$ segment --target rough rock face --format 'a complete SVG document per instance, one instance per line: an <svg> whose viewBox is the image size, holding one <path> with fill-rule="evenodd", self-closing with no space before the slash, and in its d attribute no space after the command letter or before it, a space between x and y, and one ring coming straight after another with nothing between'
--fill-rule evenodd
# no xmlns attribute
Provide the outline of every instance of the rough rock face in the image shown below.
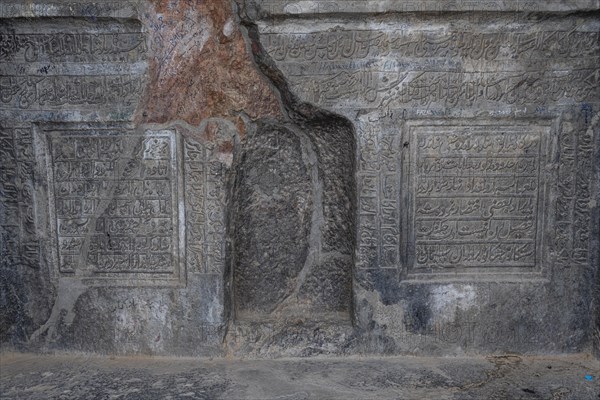
<svg viewBox="0 0 600 400"><path fill-rule="evenodd" d="M525 353L600 351L600 170L599 7L597 0L566 0L553 2L361 1L342 2L132 0L113 2L46 0L6 0L0 6L0 335L2 345L31 350L75 350L117 354L309 356L331 354L410 354Z"/></svg>
<svg viewBox="0 0 600 400"><path fill-rule="evenodd" d="M331 143L326 143L325 139L330 137L335 146L335 136L344 133L343 127L330 127L329 131L322 127L306 124L300 128L292 125L284 126L267 123L258 125L255 133L249 134L239 156L233 195L231 228L233 244L233 277L235 308L240 319L252 319L252 315L259 319L291 319L301 317L308 320L334 317L349 320L351 300L352 215L349 206L351 190L352 152L344 153L344 145L334 150ZM330 168L335 165L341 168Z"/></svg>
<svg viewBox="0 0 600 400"><path fill-rule="evenodd" d="M255 56L264 73L289 93L282 97L298 111L307 103L345 116L356 129L357 157L357 225L353 299L354 325L361 343L370 351L430 351L438 355L466 351L530 351L534 348L555 351L572 351L592 339L594 304L580 301L594 292L593 277L597 276L598 175L589 174L598 159L598 45L597 4L564 2L548 5L524 4L474 4L470 14L447 14L462 8L457 3L386 4L374 1L338 4L317 3L292 5L265 1L246 1L242 7L243 22L249 27ZM582 12L575 21L563 13L576 7ZM300 18L309 18L314 24L300 24ZM537 44L525 47L524 37Z"/></svg>
<svg viewBox="0 0 600 400"><path fill-rule="evenodd" d="M268 81L258 73L248 52L230 1L226 0L208 1L157 0L139 3L139 17L147 30L150 49L148 81L146 93L138 110L138 121L163 123L179 119L195 126L207 117L222 117L236 121L243 127L240 118L245 115L252 119L281 116L277 95L269 86Z"/></svg>
<svg viewBox="0 0 600 400"><path fill-rule="evenodd" d="M0 285L0 337L3 343L32 349L56 348L108 353L211 354L222 352L220 344L227 318L224 278L226 274L226 189L235 145L246 132L246 124L259 118L281 116L278 97L253 65L230 2L132 1L106 3L43 1L26 4L12 0L0 6L0 27L2 178L2 258Z"/></svg>
<svg viewBox="0 0 600 400"><path fill-rule="evenodd" d="M300 284L299 277L306 263L310 246L309 242L315 185L311 180L312 170L317 166L312 164L299 136L288 128L271 126L259 126L255 135L247 136L247 144L240 157L237 174L237 184L234 190L233 210L237 214L233 220L235 257L234 262L234 294L237 312L241 317L245 314L262 313L267 315L272 312L286 299L298 292Z"/></svg>

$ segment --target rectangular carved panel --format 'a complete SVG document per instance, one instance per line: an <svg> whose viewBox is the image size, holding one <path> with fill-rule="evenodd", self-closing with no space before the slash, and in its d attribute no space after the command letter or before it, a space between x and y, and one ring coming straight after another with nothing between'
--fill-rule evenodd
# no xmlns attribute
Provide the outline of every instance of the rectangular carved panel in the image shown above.
<svg viewBox="0 0 600 400"><path fill-rule="evenodd" d="M574 0L548 1L544 2L535 0L400 0L396 1L366 0L346 0L342 1L324 0L299 1L279 0L257 0L256 4L260 11L259 15L266 16L290 16L322 14L365 14L393 12L419 13L420 12L437 13L461 11L466 12L480 11L489 12L505 11L518 12L523 11L527 12L546 11L578 11L595 10L598 4L591 0Z"/></svg>
<svg viewBox="0 0 600 400"><path fill-rule="evenodd" d="M33 203L34 193L34 155L32 142L31 129L24 127L0 127L0 197L2 201L0 208L0 266L4 267L19 264L35 269L39 269L39 246L35 223L35 212Z"/></svg>
<svg viewBox="0 0 600 400"><path fill-rule="evenodd" d="M269 33L264 36L266 50L274 60L290 63L298 62L351 60L355 61L380 57L394 56L398 62L389 61L383 67L401 66L408 59L415 60L431 58L459 58L475 61L504 61L517 59L528 60L545 59L549 57L563 59L598 56L598 48L594 45L600 38L600 33L596 31L578 31L553 28L553 30L521 32L508 32L442 31L414 29L406 30L364 30L354 29L304 33Z"/></svg>
<svg viewBox="0 0 600 400"><path fill-rule="evenodd" d="M342 29L336 22L321 22L318 26L293 24L266 24L262 30L262 41L266 51L288 78L292 91L304 99L327 108L344 109L399 109L415 115L443 115L452 110L463 115L473 109L487 109L499 116L509 108L546 107L558 103L593 102L597 99L599 25L596 18L586 17L573 21L568 19L531 22L524 15L477 13L471 16L466 15L446 16L442 14L416 14L404 16L394 25L384 23L370 24L359 20L347 22Z"/></svg>
<svg viewBox="0 0 600 400"><path fill-rule="evenodd" d="M88 278L99 284L142 285L149 283L178 283L185 278L184 271L180 266L183 250L180 241L184 231L179 213L181 192L179 158L180 148L175 132L166 130L142 132L124 129L77 129L59 128L44 131L42 135L46 154L52 240L59 275Z"/></svg>
<svg viewBox="0 0 600 400"><path fill-rule="evenodd" d="M0 115L6 115L8 119L28 120L87 119L82 115L77 114L72 110L84 110L91 119L98 119L98 114L108 114L107 120L122 120L134 110L144 91L148 51L146 35L138 21L132 20L100 20L92 22L84 18L28 19L4 19L0 26ZM114 107L120 107L119 112L115 111Z"/></svg>
<svg viewBox="0 0 600 400"><path fill-rule="evenodd" d="M102 21L96 21L92 23L82 18L75 23L71 20L66 21L61 19L40 20L34 23L24 19L15 19L6 24L1 31L3 47L0 53L0 62L22 63L43 62L68 62L87 63L110 62L127 62L131 63L144 61L146 57L147 47L145 35L138 25L130 23L121 23Z"/></svg>
<svg viewBox="0 0 600 400"><path fill-rule="evenodd" d="M362 269L379 268L397 268L400 261L399 247L400 217L400 157L400 136L383 132L378 132L368 125L361 127L361 142L358 169L358 191L359 199L357 267Z"/></svg>
<svg viewBox="0 0 600 400"><path fill-rule="evenodd" d="M558 169L557 190L558 197L556 206L555 217L554 251L559 262L580 265L584 265L590 262L590 247L593 240L592 225L594 221L591 207L594 203L594 138L592 128L576 130L576 117L569 115L564 119L558 142L560 153ZM579 124L582 118L585 122L591 112L591 105L582 106Z"/></svg>
<svg viewBox="0 0 600 400"><path fill-rule="evenodd" d="M550 127L546 123L505 125L500 123L459 125L422 123L410 124L404 141L409 143L408 157L404 170L404 182L409 201L407 220L408 231L404 245L404 253L409 273L480 270L488 272L519 271L539 271L543 239L544 214L546 199L543 171L548 155L548 140Z"/></svg>
<svg viewBox="0 0 600 400"><path fill-rule="evenodd" d="M186 211L186 223L187 227L186 246L187 268L190 273L223 273L225 266L225 165L215 157L215 145L209 142L201 143L187 138L184 143Z"/></svg>

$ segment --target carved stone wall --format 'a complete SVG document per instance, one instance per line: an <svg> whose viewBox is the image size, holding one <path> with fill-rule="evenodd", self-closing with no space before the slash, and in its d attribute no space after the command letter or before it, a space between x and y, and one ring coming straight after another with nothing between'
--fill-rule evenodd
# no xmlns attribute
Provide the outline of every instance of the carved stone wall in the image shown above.
<svg viewBox="0 0 600 400"><path fill-rule="evenodd" d="M131 8L106 6L96 10L95 18L87 12L89 4L63 4L58 7L42 4L30 9L20 2L3 2L0 9L0 129L3 142L2 173L2 271L3 316L1 337L3 341L21 343L30 340L38 327L58 324L48 319L56 305L58 271L70 273L76 263L83 264L87 261L77 256L87 252L77 230L88 229L82 224L87 217L95 212L103 195L98 185L111 186L100 175L118 156L110 146L103 148L100 143L94 143L96 151L87 155L86 135L94 133L80 130L82 136L70 142L77 154L69 154L63 163L58 153L49 156L47 167L42 150L49 138L58 147L62 148L58 132L51 139L42 133L38 135L35 128L38 124L56 121L123 121L131 117L144 93L148 54L146 36L140 22L131 18ZM42 195L51 184L52 204ZM77 172L75 164L85 158L85 164L81 162ZM89 197L81 192L95 190ZM55 230L48 229L50 219ZM56 231L58 221L60 234Z"/></svg>
<svg viewBox="0 0 600 400"><path fill-rule="evenodd" d="M221 341L227 324L226 287L226 221L227 181L235 144L245 132L245 122L233 110L245 109L252 117L277 115L275 96L252 66L228 1L218 7L194 7L186 2L127 2L44 1L29 3L10 1L0 4L0 115L2 216L0 223L2 237L0 299L2 305L0 337L3 343L28 349L69 349L107 353L128 353L205 355L222 353ZM203 50L229 58L229 63L219 67L224 78L237 71L243 78L226 86L198 76L194 68L207 69L207 60L197 63ZM261 99L257 107L248 106L249 99ZM181 90L193 86L195 93ZM226 96L213 94L224 89ZM193 85L186 77L195 76Z"/></svg>
<svg viewBox="0 0 600 400"><path fill-rule="evenodd" d="M451 354L521 352L577 352L600 348L599 202L600 198L600 6L597 0L505 1L468 0L340 1L221 0L206 2L154 0L100 1L74 0L5 0L0 11L0 343L25 350L76 350L115 354L241 355L390 354Z"/></svg>
<svg viewBox="0 0 600 400"><path fill-rule="evenodd" d="M581 300L593 294L598 270L598 178L593 172L598 163L599 33L597 1L518 2L502 1L326 2L245 1L241 6L243 20L249 31L255 57L270 78L290 92L284 97L298 108L310 103L346 117L356 129L357 163L357 219L354 293L354 322L367 351L457 354L470 351L577 351L588 346L594 324L594 302Z"/></svg>

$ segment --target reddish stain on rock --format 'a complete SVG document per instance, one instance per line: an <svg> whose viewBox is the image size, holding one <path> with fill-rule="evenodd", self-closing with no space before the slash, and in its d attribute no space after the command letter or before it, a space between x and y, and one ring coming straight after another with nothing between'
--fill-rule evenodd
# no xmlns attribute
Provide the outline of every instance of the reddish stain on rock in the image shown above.
<svg viewBox="0 0 600 400"><path fill-rule="evenodd" d="M205 131L206 138L210 141L214 141L216 138L219 131L219 126L216 122L210 121L209 121L206 126Z"/></svg>
<svg viewBox="0 0 600 400"><path fill-rule="evenodd" d="M154 0L140 16L148 30L150 45L149 79L146 94L138 110L137 121L144 123L163 123L176 120L183 120L195 126L207 117L224 117L240 126L239 112L243 111L252 119L268 116L275 117L281 114L277 97L265 79L257 70L246 49L246 45L234 16L229 0Z"/></svg>
<svg viewBox="0 0 600 400"><path fill-rule="evenodd" d="M228 142L221 143L219 146L219 151L222 153L228 154L233 152L233 143L230 141L226 141Z"/></svg>

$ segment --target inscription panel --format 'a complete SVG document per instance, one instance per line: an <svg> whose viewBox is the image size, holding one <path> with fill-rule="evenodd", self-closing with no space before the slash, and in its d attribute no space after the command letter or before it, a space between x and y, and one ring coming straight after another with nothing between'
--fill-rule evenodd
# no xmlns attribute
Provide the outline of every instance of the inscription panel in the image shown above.
<svg viewBox="0 0 600 400"><path fill-rule="evenodd" d="M305 100L327 108L344 109L426 109L439 115L450 110L480 108L495 110L545 105L595 101L599 77L598 62L600 51L598 45L600 26L597 20L589 17L573 20L531 22L526 20L517 23L508 15L477 14L472 17L410 14L398 20L388 19L372 23L357 21L345 23L342 29L337 22L322 22L317 26L293 23L262 24L262 40L265 50L289 79L292 90Z"/></svg>
<svg viewBox="0 0 600 400"><path fill-rule="evenodd" d="M67 114L69 119L86 119L71 111L84 110L93 114L89 118L98 119L98 114L107 113L111 119L121 120L133 111L143 94L146 80L148 48L145 35L139 22L132 20L100 20L92 23L83 18L71 19L57 18L53 19L5 19L0 26L0 112L12 119L29 120L51 120L56 117L42 113L59 111ZM113 107L121 107L117 112Z"/></svg>
<svg viewBox="0 0 600 400"><path fill-rule="evenodd" d="M60 129L45 132L49 185L49 199L53 238L59 274L90 278L95 282L125 285L139 285L145 282L178 283L186 276L178 263L184 250L179 241L185 230L180 226L179 203L181 185L178 169L179 151L177 136L171 131L154 131L140 132L118 129Z"/></svg>
<svg viewBox="0 0 600 400"><path fill-rule="evenodd" d="M549 125L473 125L467 126L411 125L405 142L409 142L410 153L405 167L406 185L409 198L408 229L404 251L409 273L416 273L480 268L490 272L525 270L539 270L542 254L544 214L546 201L545 180L542 171L546 163Z"/></svg>
<svg viewBox="0 0 600 400"><path fill-rule="evenodd" d="M594 139L593 126L584 130L577 127L577 123L588 119L591 112L591 106L582 107L580 114L576 117L569 115L563 120L562 129L558 141L560 155L558 168L557 191L558 196L555 213L555 225L554 246L555 256L557 260L566 264L577 265L584 265L590 262L590 247L593 241L592 225L593 219L591 206L594 202L594 180L592 172L594 167Z"/></svg>
<svg viewBox="0 0 600 400"><path fill-rule="evenodd" d="M31 129L26 127L0 127L0 197L2 201L0 208L0 266L11 268L15 265L20 264L35 269L39 269L40 252L35 223L35 212L33 204L34 192L34 156Z"/></svg>
<svg viewBox="0 0 600 400"><path fill-rule="evenodd" d="M39 62L43 61L62 62L137 62L143 60L147 51L146 39L144 34L138 31L126 32L114 32L115 27L104 26L104 32L97 32L100 25L87 26L85 30L65 32L64 27L57 24L38 23L33 31L32 26L21 23L11 23L12 27L0 32L0 42L2 46L0 50L0 62Z"/></svg>
<svg viewBox="0 0 600 400"><path fill-rule="evenodd" d="M128 120L144 92L148 48L145 33L140 22L130 18L102 18L101 8L116 6L107 3L98 8L82 3L54 4L51 8L47 2L25 6L19 2L3 2L0 6L0 124L2 148L1 182L3 198L7 200L2 212L5 217L0 222L2 237L7 239L1 255L11 260L9 265L25 265L38 268L41 261L45 261L46 254L42 251L46 213L42 198L34 195L37 189L33 175L37 165L32 134L35 121ZM61 213L76 214L81 207L88 213L93 202L89 200L77 201L71 197L58 200ZM88 244L61 238L60 245L71 250L64 252L63 269L68 270L67 254L73 255L73 249ZM56 12L52 18L40 18L45 11ZM80 12L87 8L92 18L83 17ZM59 9L69 12L65 16Z"/></svg>
<svg viewBox="0 0 600 400"><path fill-rule="evenodd" d="M401 211L400 194L400 137L392 133L378 132L370 125L366 124L360 126L361 132L360 138L358 171L359 212L357 225L358 235L357 267L362 269L383 268L397 268L400 261L400 215Z"/></svg>
<svg viewBox="0 0 600 400"><path fill-rule="evenodd" d="M342 30L338 29L334 31L301 33L268 33L264 35L265 49L274 60L287 62L328 61L372 59L392 56L402 60L428 58L460 58L475 61L531 60L551 58L560 58L597 57L599 50L595 44L600 38L600 33L596 31L578 31L570 29L564 29L528 32L434 31L413 29L409 30L364 30L360 29Z"/></svg>
<svg viewBox="0 0 600 400"><path fill-rule="evenodd" d="M185 170L186 212L186 222L187 230L186 243L187 271L197 273L223 273L225 265L225 169L225 165L214 156L217 149L215 144L209 142L201 143L187 139L184 144Z"/></svg>
<svg viewBox="0 0 600 400"><path fill-rule="evenodd" d="M285 0L255 0L262 16L284 16L330 14L353 14L362 13L366 14L392 12L404 12L408 13L425 12L486 11L490 12L501 11L525 11L529 12L542 11L574 11L593 10L597 9L597 3L592 0L578 0L546 1L542 2L535 0L390 0L383 2L379 0L297 0L293 1Z"/></svg>
<svg viewBox="0 0 600 400"><path fill-rule="evenodd" d="M144 89L144 79L134 75L71 75L33 76L0 76L0 109L42 110L59 109L66 106L89 108L95 106L107 106L120 103L126 106L131 106L137 102Z"/></svg>
<svg viewBox="0 0 600 400"><path fill-rule="evenodd" d="M442 110L454 107L485 107L520 106L534 104L546 104L561 101L580 102L593 101L597 92L600 71L596 68L566 71L536 71L456 72L421 71L401 72L374 71L342 72L331 74L309 76L310 83L299 83L307 76L297 75L291 76L294 90L309 101L328 107L336 107L341 103L350 108L369 108L436 107Z"/></svg>
<svg viewBox="0 0 600 400"><path fill-rule="evenodd" d="M419 13L388 15L375 20L323 18L316 24L302 24L293 19L258 21L264 50L289 80L290 87L301 99L345 115L357 126L357 269L398 268L401 279L413 273L424 279L435 275L442 278L461 270L467 278L499 274L508 279L538 275L557 262L575 264L589 263L591 203L594 177L582 172L591 168L593 157L589 128L598 100L600 22L590 14L567 18L529 19L526 14L477 12L469 14ZM550 151L496 154L493 146L485 151L467 150L453 154L447 149L419 149L415 143L428 137L442 141L444 135L465 135L475 141L512 136L516 143L534 131L538 146L549 146L549 126L544 122L531 126L521 121L547 121L553 119L559 132L552 150L561 156L547 161ZM414 5L446 7L440 2L398 2L398 7ZM408 122L415 133L398 136L398 125ZM387 156L401 161L402 174L394 173ZM296 4L281 8L275 13L294 14ZM544 183L546 174L555 173L552 185ZM561 125L577 109L581 116ZM445 117L452 128L444 131L441 120ZM415 122L427 117L435 119L429 124ZM496 2L490 2L497 11L506 7ZM515 128L509 127L513 122L503 118L517 118Z"/></svg>
<svg viewBox="0 0 600 400"><path fill-rule="evenodd" d="M106 18L113 18L126 19L135 18L139 13L139 0L104 0L100 1L80 0L34 0L27 2L20 0L3 0L0 4L0 17L5 18L31 18L33 15L40 18L49 17L53 18L60 17L83 17L91 19L96 23Z"/></svg>

